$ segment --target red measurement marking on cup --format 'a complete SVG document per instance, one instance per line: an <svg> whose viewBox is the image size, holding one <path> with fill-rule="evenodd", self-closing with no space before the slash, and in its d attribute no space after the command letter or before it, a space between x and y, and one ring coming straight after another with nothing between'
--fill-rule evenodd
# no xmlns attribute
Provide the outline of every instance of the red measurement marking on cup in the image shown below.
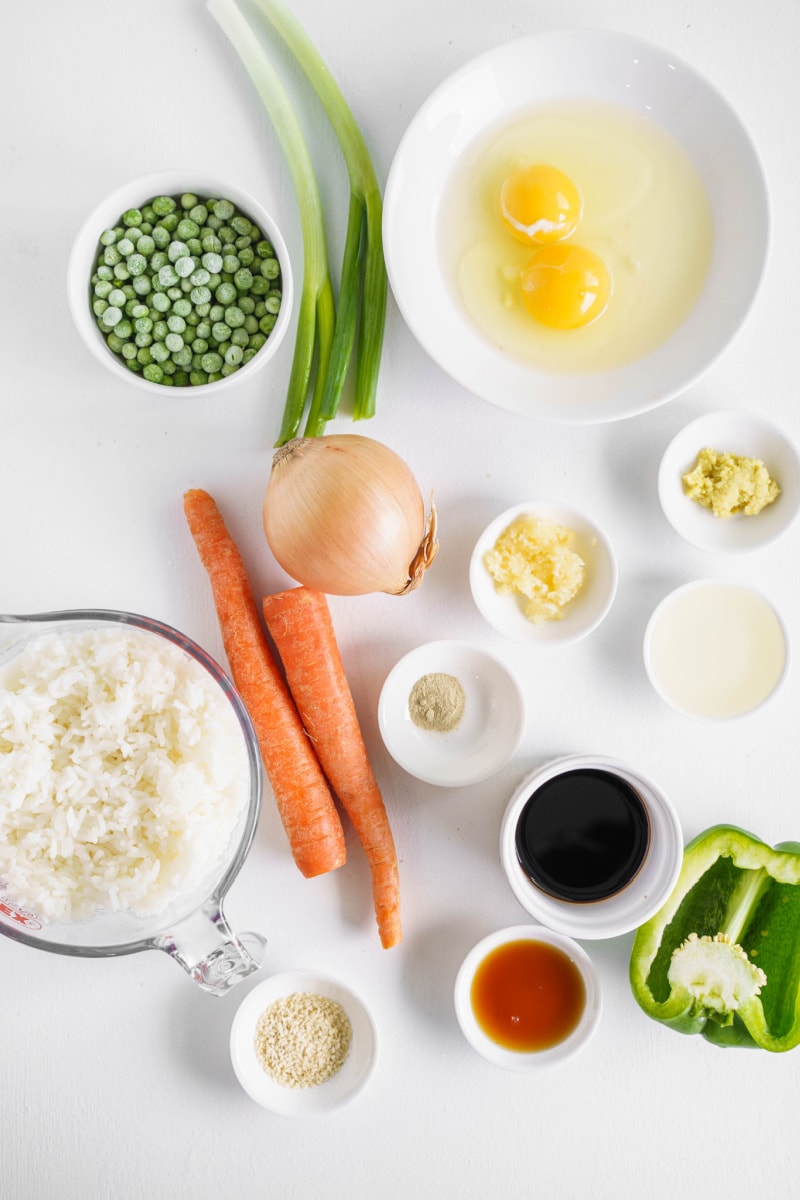
<svg viewBox="0 0 800 1200"><path fill-rule="evenodd" d="M41 921L32 913L26 910L18 908L6 902L0 902L0 919L6 917L25 928L38 930L43 928Z"/></svg>

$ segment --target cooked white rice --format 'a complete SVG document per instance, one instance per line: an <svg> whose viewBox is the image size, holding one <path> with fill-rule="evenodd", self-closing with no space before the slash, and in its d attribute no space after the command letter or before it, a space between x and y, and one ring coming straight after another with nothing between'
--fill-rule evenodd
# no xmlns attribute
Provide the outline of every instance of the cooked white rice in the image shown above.
<svg viewBox="0 0 800 1200"><path fill-rule="evenodd" d="M106 909L148 915L162 911L175 897L201 884L225 850L249 795L249 767L241 729L228 700L207 672L184 651L155 634L131 627L42 635L0 669L0 881L8 897L47 920L77 920Z"/></svg>

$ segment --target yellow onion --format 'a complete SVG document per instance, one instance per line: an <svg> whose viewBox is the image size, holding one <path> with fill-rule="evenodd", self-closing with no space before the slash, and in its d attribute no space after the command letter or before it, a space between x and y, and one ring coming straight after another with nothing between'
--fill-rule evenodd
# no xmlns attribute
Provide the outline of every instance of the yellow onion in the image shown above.
<svg viewBox="0 0 800 1200"><path fill-rule="evenodd" d="M359 435L346 434L294 439L276 451L262 511L268 544L281 567L300 584L331 595L362 595L378 591L399 596L417 587L438 550L434 501L427 519L419 486L406 462L382 443Z"/></svg>

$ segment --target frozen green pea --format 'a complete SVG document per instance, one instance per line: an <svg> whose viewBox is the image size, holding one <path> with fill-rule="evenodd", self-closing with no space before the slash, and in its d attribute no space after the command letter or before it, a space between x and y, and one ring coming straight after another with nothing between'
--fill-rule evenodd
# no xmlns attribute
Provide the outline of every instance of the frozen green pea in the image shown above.
<svg viewBox="0 0 800 1200"><path fill-rule="evenodd" d="M118 336L124 339L128 339L132 336L133 330L132 323L123 317L116 325L115 330Z"/></svg>
<svg viewBox="0 0 800 1200"><path fill-rule="evenodd" d="M134 303L133 307L130 314L133 318L138 319L149 316L149 310L146 305L139 303Z"/></svg>
<svg viewBox="0 0 800 1200"><path fill-rule="evenodd" d="M146 274L134 278L132 285L135 292L138 296L144 296L149 294L152 289L150 277Z"/></svg>
<svg viewBox="0 0 800 1200"><path fill-rule="evenodd" d="M212 327L212 338L219 343L226 341L230 335L230 329L226 323L222 321L216 321Z"/></svg>
<svg viewBox="0 0 800 1200"><path fill-rule="evenodd" d="M137 351L137 360L143 367L153 361L150 351L149 346L141 346Z"/></svg>
<svg viewBox="0 0 800 1200"><path fill-rule="evenodd" d="M143 372L144 378L153 383L160 383L163 378L163 369L157 362L152 362L143 367Z"/></svg>
<svg viewBox="0 0 800 1200"><path fill-rule="evenodd" d="M169 266L169 260L165 250L157 250L151 257L150 262L150 266L153 271L158 272L165 266Z"/></svg>
<svg viewBox="0 0 800 1200"><path fill-rule="evenodd" d="M222 366L223 360L220 354L212 351L203 355L201 361L202 369L209 373L218 372Z"/></svg>
<svg viewBox="0 0 800 1200"><path fill-rule="evenodd" d="M188 192L181 194L180 204L183 209L190 209L198 204L198 198L196 194Z"/></svg>
<svg viewBox="0 0 800 1200"><path fill-rule="evenodd" d="M275 257L274 247L267 239L263 239L256 244L256 254L261 259L267 259Z"/></svg>
<svg viewBox="0 0 800 1200"><path fill-rule="evenodd" d="M234 273L234 284L239 291L248 291L252 285L253 279L252 272L246 267L241 267Z"/></svg>
<svg viewBox="0 0 800 1200"><path fill-rule="evenodd" d="M147 332L143 332L139 333L136 333L134 339L135 345L140 348L146 348L153 344L153 338L151 334Z"/></svg>
<svg viewBox="0 0 800 1200"><path fill-rule="evenodd" d="M208 317L211 305L207 302L195 303L195 311L200 318L204 319Z"/></svg>
<svg viewBox="0 0 800 1200"><path fill-rule="evenodd" d="M223 271L233 275L240 267L240 263L238 257L234 254L228 254L223 256Z"/></svg>
<svg viewBox="0 0 800 1200"><path fill-rule="evenodd" d="M183 297L174 302L173 307L173 311L178 317L188 318L192 312L192 303L187 299Z"/></svg>
<svg viewBox="0 0 800 1200"><path fill-rule="evenodd" d="M106 245L103 255L104 264L112 267L121 261L121 256L119 251L115 245Z"/></svg>
<svg viewBox="0 0 800 1200"><path fill-rule="evenodd" d="M154 337L159 341L163 341L169 331L166 321L162 320L158 320L154 324L152 332Z"/></svg>
<svg viewBox="0 0 800 1200"><path fill-rule="evenodd" d="M262 333L267 334L273 329L276 321L276 318L274 314L268 312L264 317L262 317L259 323L259 327Z"/></svg>
<svg viewBox="0 0 800 1200"><path fill-rule="evenodd" d="M163 342L157 341L150 346L150 351L153 362L164 362L169 356L169 351Z"/></svg>
<svg viewBox="0 0 800 1200"><path fill-rule="evenodd" d="M235 214L235 207L232 202L226 199L219 199L214 204L212 209L214 216L224 221L228 221Z"/></svg>
<svg viewBox="0 0 800 1200"><path fill-rule="evenodd" d="M210 272L205 268L201 266L195 268L190 277L192 285L196 287L208 285L207 284L210 278Z"/></svg>
<svg viewBox="0 0 800 1200"><path fill-rule="evenodd" d="M187 241L191 238L196 238L200 232L200 226L195 222L189 218L185 218L180 220L176 228L176 234L182 241Z"/></svg>
<svg viewBox="0 0 800 1200"><path fill-rule="evenodd" d="M255 333L259 327L257 318L253 315L246 315L245 322L243 328L248 335Z"/></svg>
<svg viewBox="0 0 800 1200"><path fill-rule="evenodd" d="M279 312L281 305L281 294L269 294L266 299L265 302L267 313L275 315Z"/></svg>
<svg viewBox="0 0 800 1200"><path fill-rule="evenodd" d="M132 359L137 357L137 346L132 342L126 342L122 348L122 356L126 359Z"/></svg>
<svg viewBox="0 0 800 1200"><path fill-rule="evenodd" d="M114 272L114 278L119 282L126 282L130 277L130 273L128 267L123 261L114 266L113 270Z"/></svg>
<svg viewBox="0 0 800 1200"><path fill-rule="evenodd" d="M193 369L189 374L190 383L194 386L202 386L208 382L208 373L203 370Z"/></svg>
<svg viewBox="0 0 800 1200"><path fill-rule="evenodd" d="M187 345L183 344L172 352L172 362L177 366L183 367L190 366L192 361L192 349ZM169 335L172 337L177 337L180 335Z"/></svg>
<svg viewBox="0 0 800 1200"><path fill-rule="evenodd" d="M175 301L181 299L183 295L181 288L178 286L174 285L167 288L167 294L171 301Z"/></svg>
<svg viewBox="0 0 800 1200"><path fill-rule="evenodd" d="M152 236L148 235L141 235L136 242L136 252L148 259L155 251L155 242Z"/></svg>
<svg viewBox="0 0 800 1200"><path fill-rule="evenodd" d="M189 374L184 370L177 370L173 378L174 385L177 386L184 387L189 386L190 381Z"/></svg>
<svg viewBox="0 0 800 1200"><path fill-rule="evenodd" d="M208 316L212 324L217 321L221 321L224 316L224 307L220 304L215 304L211 306Z"/></svg>
<svg viewBox="0 0 800 1200"><path fill-rule="evenodd" d="M242 365L246 365L255 355L258 352L250 346L244 350L243 354Z"/></svg>
<svg viewBox="0 0 800 1200"><path fill-rule="evenodd" d="M152 331L154 323L148 315L137 317L134 322L134 329L137 334L148 334Z"/></svg>
<svg viewBox="0 0 800 1200"><path fill-rule="evenodd" d="M240 249L238 256L242 267L250 267L255 260L255 255L251 247L248 246Z"/></svg>
<svg viewBox="0 0 800 1200"><path fill-rule="evenodd" d="M99 298L106 299L114 289L110 281L101 279L94 285L94 294Z"/></svg>
<svg viewBox="0 0 800 1200"><path fill-rule="evenodd" d="M231 226L239 235L246 235L250 234L252 227L251 223L248 218L241 214L233 215L230 221Z"/></svg>
<svg viewBox="0 0 800 1200"><path fill-rule="evenodd" d="M194 287L190 293L191 302L197 305L205 304L209 302L211 298L211 293L208 287Z"/></svg>
<svg viewBox="0 0 800 1200"><path fill-rule="evenodd" d="M141 210L144 223L155 224L156 214L151 203L148 203L143 206Z"/></svg>
<svg viewBox="0 0 800 1200"><path fill-rule="evenodd" d="M107 300L103 298L96 298L92 304L92 311L96 317L101 318L110 306Z"/></svg>
<svg viewBox="0 0 800 1200"><path fill-rule="evenodd" d="M133 253L128 257L127 264L128 269L131 275L135 277L143 274L147 267L147 260L145 256L139 253Z"/></svg>
<svg viewBox="0 0 800 1200"><path fill-rule="evenodd" d="M229 306L225 312L224 321L232 330L244 324L245 316L241 309L236 306Z"/></svg>
<svg viewBox="0 0 800 1200"><path fill-rule="evenodd" d="M171 264L167 264L159 269L158 274L158 279L162 286L168 288L174 285L178 280L178 276L174 268Z"/></svg>
<svg viewBox="0 0 800 1200"><path fill-rule="evenodd" d="M160 217L172 213L176 206L175 201L171 197L162 195L153 199L150 203L154 213Z"/></svg>
<svg viewBox="0 0 800 1200"><path fill-rule="evenodd" d="M184 257L189 255L189 250L184 241L178 240L172 240L167 251L170 262L175 263L177 259Z"/></svg>
<svg viewBox="0 0 800 1200"><path fill-rule="evenodd" d="M114 305L109 304L104 310L101 316L102 323L106 328L111 329L118 325L122 321L123 315L121 309Z"/></svg>
<svg viewBox="0 0 800 1200"><path fill-rule="evenodd" d="M188 217L201 228L205 223L208 216L208 209L201 201L197 201L193 206L184 205L184 207L189 209Z"/></svg>
<svg viewBox="0 0 800 1200"><path fill-rule="evenodd" d="M170 234L162 225L157 225L153 228L151 236L155 246L161 249L165 249L170 244Z"/></svg>
<svg viewBox="0 0 800 1200"><path fill-rule="evenodd" d="M242 347L246 346L249 341L249 335L244 327L232 329L231 340L232 344Z"/></svg>
<svg viewBox="0 0 800 1200"><path fill-rule="evenodd" d="M269 290L269 281L261 275L257 275L254 279L251 289L251 294L255 296L265 296Z"/></svg>
<svg viewBox="0 0 800 1200"><path fill-rule="evenodd" d="M163 313L169 310L172 305L170 298L163 292L156 292L152 298L152 307L158 312Z"/></svg>
<svg viewBox="0 0 800 1200"><path fill-rule="evenodd" d="M129 228L141 226L143 220L143 216L141 210L133 208L126 211L122 217L122 224Z"/></svg>
<svg viewBox="0 0 800 1200"><path fill-rule="evenodd" d="M210 274L221 272L223 260L220 254L215 252L207 252L201 259L202 264Z"/></svg>
<svg viewBox="0 0 800 1200"><path fill-rule="evenodd" d="M195 267L195 260L188 254L185 256L179 257L175 263L175 269L179 277L183 279L188 279L194 271Z"/></svg>
<svg viewBox="0 0 800 1200"><path fill-rule="evenodd" d="M112 228L108 228L101 233L99 240L101 245L105 247L114 245L117 239L116 231Z"/></svg>
<svg viewBox="0 0 800 1200"><path fill-rule="evenodd" d="M161 221L162 226L170 233L174 232L177 226L179 219L177 215L173 212L162 218Z"/></svg>
<svg viewBox="0 0 800 1200"><path fill-rule="evenodd" d="M221 306L226 306L230 305L232 301L236 299L236 288L232 283L226 282L222 282L215 293L215 298Z"/></svg>
<svg viewBox="0 0 800 1200"><path fill-rule="evenodd" d="M164 339L164 343L167 349L172 353L182 350L184 346L184 340L180 333L169 332Z"/></svg>
<svg viewBox="0 0 800 1200"><path fill-rule="evenodd" d="M192 345L193 354L200 356L207 352L209 348L209 344L204 338L196 337Z"/></svg>
<svg viewBox="0 0 800 1200"><path fill-rule="evenodd" d="M117 247L121 255L126 257L134 252L135 245L130 237L124 237L117 242Z"/></svg>
<svg viewBox="0 0 800 1200"><path fill-rule="evenodd" d="M280 273L280 267L277 258L265 258L261 264L261 275L268 280L276 279Z"/></svg>
<svg viewBox="0 0 800 1200"><path fill-rule="evenodd" d="M176 333L182 333L186 327L186 322L181 316L173 312L167 319L167 326L170 331Z"/></svg>
<svg viewBox="0 0 800 1200"><path fill-rule="evenodd" d="M126 360L124 365L130 370L135 373L139 373L142 371L142 367L136 358L130 360Z"/></svg>
<svg viewBox="0 0 800 1200"><path fill-rule="evenodd" d="M113 279L113 268L104 263L99 265L96 273L99 279L108 280Z"/></svg>
<svg viewBox="0 0 800 1200"><path fill-rule="evenodd" d="M241 363L243 355L243 348L235 344L231 344L225 352L224 356L226 364L231 365L238 365Z"/></svg>

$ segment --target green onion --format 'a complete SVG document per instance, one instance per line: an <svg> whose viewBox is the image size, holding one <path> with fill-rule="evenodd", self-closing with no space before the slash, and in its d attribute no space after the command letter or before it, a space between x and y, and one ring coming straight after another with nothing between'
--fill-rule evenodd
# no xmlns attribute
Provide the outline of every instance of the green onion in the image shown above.
<svg viewBox="0 0 800 1200"><path fill-rule="evenodd" d="M317 336L317 370L304 436L318 436L337 412L358 332L354 420L373 416L384 331L387 299L387 279L381 239L382 201L372 162L360 130L336 82L300 23L280 0L257 0L261 9L301 67L321 100L341 147L350 177L350 202L337 310L334 306L321 201L306 143L285 91L266 54L256 42L234 0L209 0L208 7L238 52L269 113L288 163L298 200L305 259L295 352L278 446L298 435L306 404Z"/></svg>

